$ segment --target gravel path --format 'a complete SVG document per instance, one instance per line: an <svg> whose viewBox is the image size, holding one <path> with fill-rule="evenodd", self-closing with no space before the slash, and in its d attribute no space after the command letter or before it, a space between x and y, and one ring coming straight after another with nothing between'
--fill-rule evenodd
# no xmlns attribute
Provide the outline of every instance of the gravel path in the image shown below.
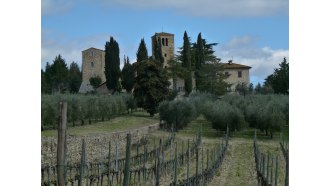
<svg viewBox="0 0 330 186"><path fill-rule="evenodd" d="M224 161L220 169L216 174L216 175L212 181L209 185L220 186L256 186L257 184L255 165L254 159L253 148L253 140L247 139L239 139L231 139L229 142L228 150L227 150Z"/></svg>

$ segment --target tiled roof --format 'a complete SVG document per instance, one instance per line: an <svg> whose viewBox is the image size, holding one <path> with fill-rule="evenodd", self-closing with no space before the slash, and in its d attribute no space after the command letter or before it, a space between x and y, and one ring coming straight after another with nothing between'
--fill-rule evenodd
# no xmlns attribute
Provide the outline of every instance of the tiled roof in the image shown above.
<svg viewBox="0 0 330 186"><path fill-rule="evenodd" d="M223 65L224 69L249 69L253 67L248 66L235 63L220 63Z"/></svg>

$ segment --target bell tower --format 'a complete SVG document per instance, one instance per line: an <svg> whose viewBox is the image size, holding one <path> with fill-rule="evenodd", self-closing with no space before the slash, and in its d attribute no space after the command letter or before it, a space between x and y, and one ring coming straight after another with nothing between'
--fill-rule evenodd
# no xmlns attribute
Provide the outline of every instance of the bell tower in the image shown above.
<svg viewBox="0 0 330 186"><path fill-rule="evenodd" d="M159 33L155 33L155 35L151 37L153 42L155 38L156 40L157 38L157 42L159 37L161 41L161 45L162 55L164 59L164 68L168 67L168 61L172 58L174 57L174 34L167 33L163 32ZM154 44L152 41L152 49L154 49L155 46L153 46ZM153 59L154 57L154 52L152 55ZM153 51L155 50L151 50Z"/></svg>

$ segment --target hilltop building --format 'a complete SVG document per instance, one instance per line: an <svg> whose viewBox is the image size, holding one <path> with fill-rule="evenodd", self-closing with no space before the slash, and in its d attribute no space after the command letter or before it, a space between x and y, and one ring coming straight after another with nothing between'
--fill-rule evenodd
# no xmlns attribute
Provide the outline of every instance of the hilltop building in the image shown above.
<svg viewBox="0 0 330 186"><path fill-rule="evenodd" d="M249 85L250 83L249 69L251 69L251 67L249 66L233 63L232 60L229 60L228 63L223 63L224 74L228 76L224 81L230 85L229 90L232 92L234 92L237 84L242 83L246 83L244 84Z"/></svg>
<svg viewBox="0 0 330 186"><path fill-rule="evenodd" d="M92 47L83 51L82 52L82 83L79 90L79 93L84 93L95 90L90 84L89 78L98 76L102 79L100 87L97 88L97 91L101 93L105 93L109 92L106 87L106 80L104 71L105 61L105 51ZM228 63L224 63L224 73L230 76L224 81L231 84L230 90L234 91L237 84L243 82L248 84L250 83L249 76L249 70L251 67L234 63L230 60ZM155 33L151 38L152 40L160 38L161 42L162 52L164 59L164 63L163 67L166 68L170 65L168 63L171 58L174 58L174 34L162 32L160 33ZM174 89L173 85L175 84L176 90L178 90L180 94L184 94L184 80L178 78L175 83L172 79L168 80L171 82L170 89ZM192 73L193 77L193 90L195 87L195 82L194 73ZM155 58L155 54L153 52L152 56L153 60ZM155 47L152 41L152 49Z"/></svg>

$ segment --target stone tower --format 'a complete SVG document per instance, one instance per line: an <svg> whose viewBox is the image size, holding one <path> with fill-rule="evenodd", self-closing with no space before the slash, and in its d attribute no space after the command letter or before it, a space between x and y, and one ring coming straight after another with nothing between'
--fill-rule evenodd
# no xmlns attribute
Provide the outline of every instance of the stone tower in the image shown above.
<svg viewBox="0 0 330 186"><path fill-rule="evenodd" d="M82 83L79 90L80 93L85 93L93 90L93 87L90 85L89 78L99 76L101 79L101 83L104 83L106 80L104 71L106 70L104 69L105 63L105 52L102 50L95 48L92 47L83 51L82 52Z"/></svg>
<svg viewBox="0 0 330 186"><path fill-rule="evenodd" d="M172 58L174 57L174 34L167 33L163 32L159 33L155 33L154 37L153 35L152 37L152 41L155 39L159 40L158 39L160 36L161 42L162 54L164 58L164 68L168 67L168 61ZM156 47L154 46L153 45L153 41L152 43L152 48ZM152 55L154 59L154 54L152 54Z"/></svg>

